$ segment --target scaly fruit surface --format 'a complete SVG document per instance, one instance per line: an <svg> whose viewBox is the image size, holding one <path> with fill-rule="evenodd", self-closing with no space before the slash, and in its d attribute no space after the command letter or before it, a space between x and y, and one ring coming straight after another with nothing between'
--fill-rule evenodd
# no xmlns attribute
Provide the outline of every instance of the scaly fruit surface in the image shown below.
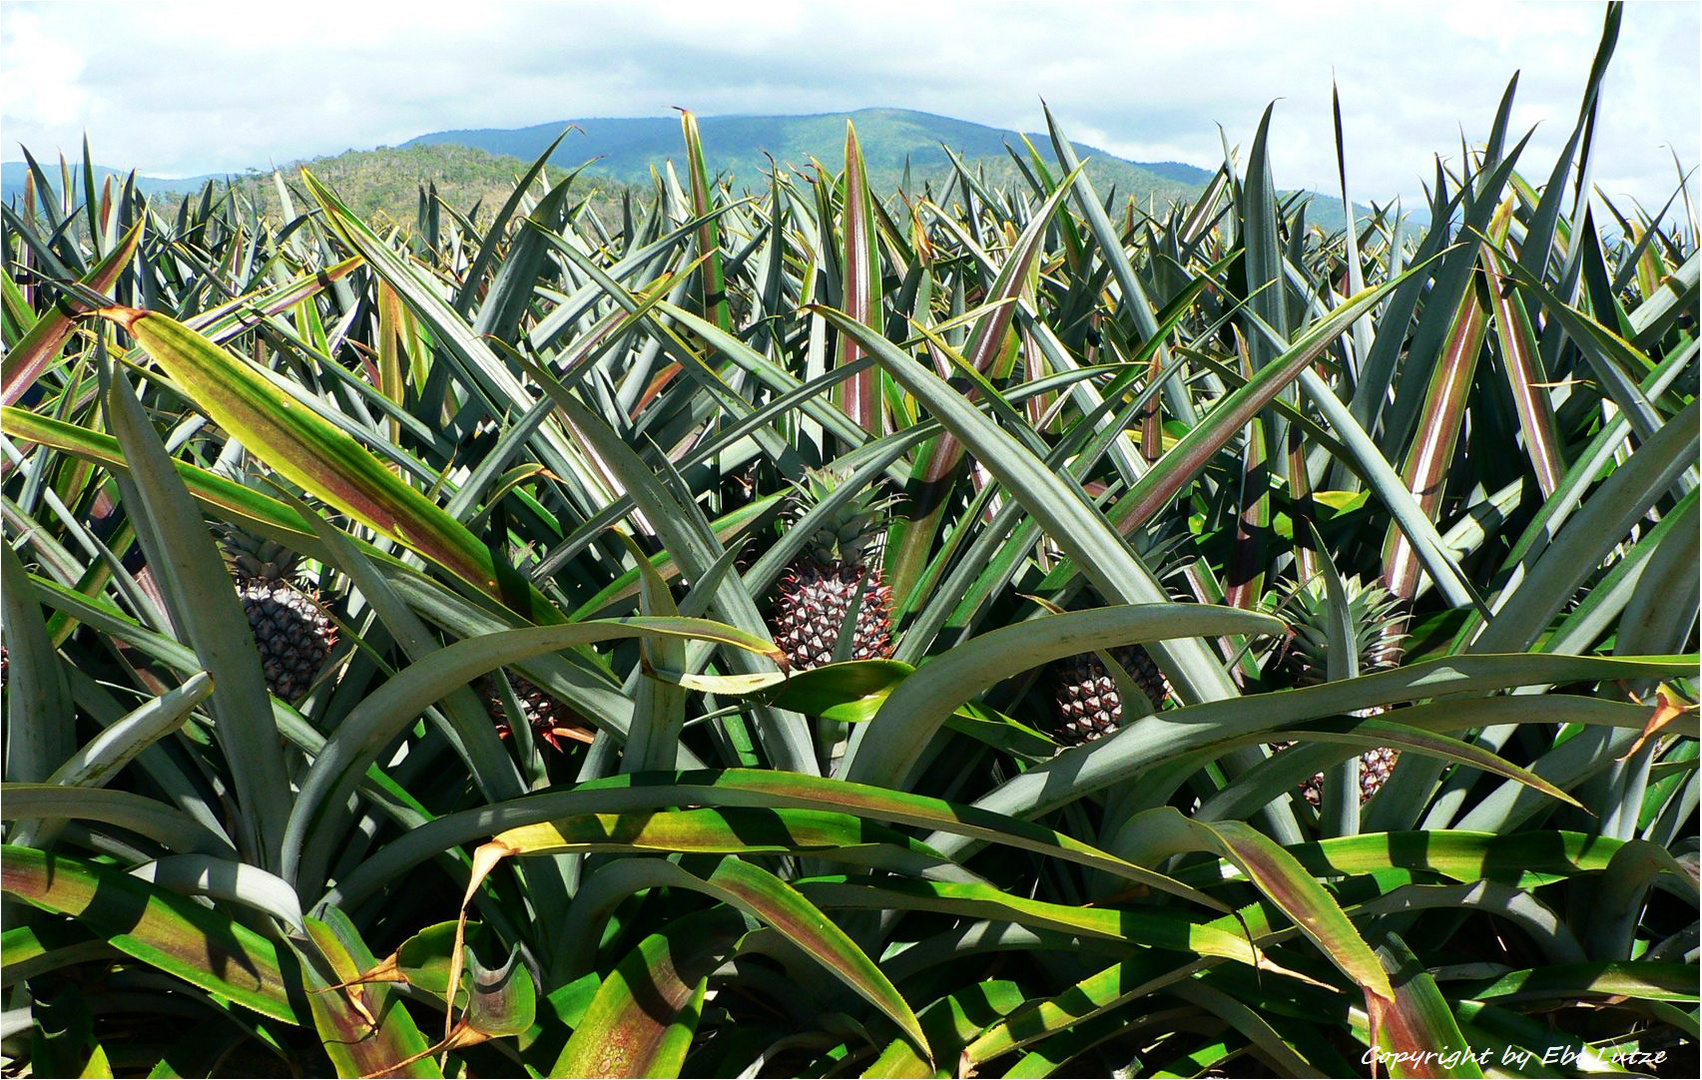
<svg viewBox="0 0 1702 1080"><path fill-rule="evenodd" d="M305 694L328 657L337 635L335 626L308 593L288 583L254 580L239 586L239 596L258 647L269 692L282 700L293 701Z"/></svg>
<svg viewBox="0 0 1702 1080"><path fill-rule="evenodd" d="M883 529L887 503L867 491L858 493L826 521L814 527L802 553L784 573L778 585L778 599L770 619L775 639L794 669L804 670L832 662L845 622L854 605L857 613L851 640L851 659L885 658L891 654L891 593L883 578L880 549L874 538ZM793 528L814 507L830 496L846 477L827 470L812 470L800 486L793 510Z"/></svg>
<svg viewBox="0 0 1702 1080"><path fill-rule="evenodd" d="M222 544L227 562L236 581L238 595L256 641L269 691L280 699L293 702L305 694L326 661L337 638L337 629L321 608L316 595L295 583L299 556L276 542L265 540L232 526L226 529Z"/></svg>
<svg viewBox="0 0 1702 1080"><path fill-rule="evenodd" d="M507 676L516 698L533 733L558 751L562 750L561 739L568 738L589 742L591 738L582 719L563 703L526 678L511 673ZM504 700L493 675L488 674L477 679L474 685L494 719L499 733L505 737L511 733L511 726Z"/></svg>
<svg viewBox="0 0 1702 1080"><path fill-rule="evenodd" d="M1124 711L1123 699L1115 679L1095 652L1071 656L1052 665L1055 688L1056 717L1054 735L1063 745L1076 745L1111 734L1120 726ZM1155 710L1161 708L1170 693L1169 682L1144 648L1134 646L1111 649L1111 656L1130 676Z"/></svg>
<svg viewBox="0 0 1702 1080"><path fill-rule="evenodd" d="M818 563L807 561L792 566L779 583L780 600L774 613L775 639L794 668L803 670L830 663L860 582L863 586L851 647L851 659L885 658L891 654L890 612L892 602L890 589L882 582L880 572L862 563Z"/></svg>
<svg viewBox="0 0 1702 1080"><path fill-rule="evenodd" d="M1055 710L1053 732L1056 739L1064 745L1074 745L1115 732L1123 716L1123 701L1116 682L1096 653L1088 652L1055 661L1047 667L1054 687ZM1188 560L1178 552L1187 534L1175 523L1165 523L1131 538L1138 556L1158 581L1164 582L1182 570ZM1146 649L1137 645L1111 649L1111 655L1135 682L1154 710L1161 709L1171 694L1170 683Z"/></svg>

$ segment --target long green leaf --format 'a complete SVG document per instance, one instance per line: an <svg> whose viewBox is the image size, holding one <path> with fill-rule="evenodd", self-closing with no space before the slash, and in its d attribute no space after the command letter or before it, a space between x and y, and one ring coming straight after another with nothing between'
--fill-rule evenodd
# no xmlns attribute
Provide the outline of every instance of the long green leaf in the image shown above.
<svg viewBox="0 0 1702 1080"><path fill-rule="evenodd" d="M1045 827L931 797L843 781L770 770L733 770L627 775L580 784L573 791L541 793L499 806L445 815L393 842L340 882L330 895L338 904L354 905L412 866L440 852L510 828L588 813L609 813L680 806L759 807L828 810L992 842L1103 871L1123 879L1188 898L1217 911L1227 910L1223 904L1203 893Z"/></svg>
<svg viewBox="0 0 1702 1080"><path fill-rule="evenodd" d="M685 1051L700 1016L707 975L722 962L736 940L738 925L721 918L705 927L703 918L686 918L644 938L601 983L591 1003L549 1074L553 1076L606 1077L678 1077Z"/></svg>
<svg viewBox="0 0 1702 1080"><path fill-rule="evenodd" d="M1334 899L1291 854L1242 822L1223 822L1208 824L1190 820L1172 807L1159 807L1139 815L1134 828L1143 834L1143 843L1155 857L1196 850L1209 851L1236 864L1260 891L1365 992L1367 1009L1375 1015L1395 999L1386 971Z"/></svg>
<svg viewBox="0 0 1702 1080"><path fill-rule="evenodd" d="M276 870L290 793L282 744L252 630L210 532L123 373L113 372L106 398L106 414L132 468L124 493L139 500L127 508L152 572L158 577L175 630L186 637L213 683L214 734L226 759L239 812L236 841L244 856L270 870Z"/></svg>
<svg viewBox="0 0 1702 1080"><path fill-rule="evenodd" d="M299 1024L297 1008L291 1001L291 988L297 985L293 961L281 961L272 943L246 927L187 898L150 887L120 870L69 857L8 845L0 850L0 875L6 892L45 910L68 915L124 953L188 982L277 1020Z"/></svg>
<svg viewBox="0 0 1702 1080"><path fill-rule="evenodd" d="M73 315L54 305L42 314L18 343L7 351L0 369L0 402L8 406L15 404L53 362L74 328ZM81 285L96 293L108 293L129 265L137 250L143 231L143 223L139 220L100 262L82 278ZM79 314L88 308L79 300L71 300Z"/></svg>
<svg viewBox="0 0 1702 1080"><path fill-rule="evenodd" d="M16 782L44 781L71 756L75 747L75 707L67 685L66 676L47 630L36 591L9 538L0 541L0 598L9 646L4 779Z"/></svg>
<svg viewBox="0 0 1702 1080"><path fill-rule="evenodd" d="M229 840L174 806L129 791L96 789L56 784L8 783L0 787L5 797L4 818L11 820L54 819L94 821L114 824L176 851L235 856L236 852Z"/></svg>
<svg viewBox="0 0 1702 1080"><path fill-rule="evenodd" d="M948 860L901 832L846 814L804 809L704 808L688 810L582 815L506 830L492 839L516 854L585 853L589 852L773 854L809 852L825 859L881 866L911 872L926 872L952 868Z"/></svg>
<svg viewBox="0 0 1702 1080"><path fill-rule="evenodd" d="M685 143L694 210L701 222L698 233L699 254L705 259L701 272L702 293L704 308L719 328L730 334L733 330L721 250L720 223L711 212L711 196L707 167L696 117L691 111L681 109L681 120Z"/></svg>
<svg viewBox="0 0 1702 1080"><path fill-rule="evenodd" d="M923 665L895 688L870 723L856 733L846 756L845 776L848 780L896 786L949 714L985 687L1017 673L1057 659L1096 649L1153 641L1162 637L1207 636L1235 633L1281 633L1282 621L1262 614L1200 605L1138 605L1053 615L991 631Z"/></svg>
<svg viewBox="0 0 1702 1080"><path fill-rule="evenodd" d="M291 481L364 524L428 558L533 622L559 622L562 617L541 593L495 561L490 549L428 497L406 484L345 433L296 401L289 385L275 374L238 358L168 316L131 309L104 309L100 314L129 331L183 391L254 454Z"/></svg>
<svg viewBox="0 0 1702 1080"><path fill-rule="evenodd" d="M831 974L891 1019L919 1053L926 1055L929 1049L916 1017L902 995L856 942L795 888L754 864L729 857L720 859L711 873L702 878L671 862L659 860L627 860L610 865L582 891L575 904L580 923L601 923L612 906L639 889L665 887L699 892L726 903L776 930ZM582 914L582 905L593 909L588 917Z"/></svg>
<svg viewBox="0 0 1702 1080"><path fill-rule="evenodd" d="M320 832L323 817L340 810L363 772L401 729L449 692L498 667L533 655L599 642L660 635L700 638L773 656L780 652L773 644L724 625L703 620L631 618L508 631L458 642L403 670L366 697L337 727L302 781L284 835L284 877L297 881L310 837ZM311 852L317 864L330 854L327 840Z"/></svg>
<svg viewBox="0 0 1702 1080"><path fill-rule="evenodd" d="M1526 685L1543 686L1572 681L1651 677L1693 669L1695 661L1691 657L1645 658L1635 661L1613 658L1515 654L1450 658L1365 675L1353 680L1172 709L1125 724L1116 734L1073 749L1010 780L976 801L977 807L1016 817L1034 817L1116 783L1149 773L1164 764L1220 742L1280 729L1282 723L1337 715L1368 707L1439 697L1452 693L1480 693ZM972 842L962 837L932 836L927 843L956 858Z"/></svg>
<svg viewBox="0 0 1702 1080"><path fill-rule="evenodd" d="M899 350L878 333L830 309L817 308L822 317L842 333L857 337L891 375L957 436L982 465L989 469L1070 557L1106 599L1129 604L1167 602L1169 596L1152 577L1126 542L1088 501L1080 488L1066 483L1027 448L980 413L976 407L925 366ZM1219 660L1198 640L1156 643L1152 649L1184 700L1209 701L1235 697L1238 692Z"/></svg>

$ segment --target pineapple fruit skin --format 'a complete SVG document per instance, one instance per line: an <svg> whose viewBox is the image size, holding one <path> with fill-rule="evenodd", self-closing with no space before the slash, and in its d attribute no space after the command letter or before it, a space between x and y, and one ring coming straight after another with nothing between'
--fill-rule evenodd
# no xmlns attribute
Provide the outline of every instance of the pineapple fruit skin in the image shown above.
<svg viewBox="0 0 1702 1080"><path fill-rule="evenodd" d="M561 738L566 737L584 741L581 734L585 729L581 718L560 701L532 681L511 672L507 676L527 723L536 736L558 751L562 751ZM494 720L499 734L506 737L512 732L511 721L494 676L489 673L476 680L474 686Z"/></svg>
<svg viewBox="0 0 1702 1080"><path fill-rule="evenodd" d="M794 669L805 670L832 662L839 636L861 583L863 590L856 616L851 659L887 658L892 650L890 625L891 593L878 570L870 571L866 564L818 563L806 559L788 571L778 584L779 599L774 612L775 639Z"/></svg>
<svg viewBox="0 0 1702 1080"><path fill-rule="evenodd" d="M1402 649L1400 603L1380 585L1350 577L1342 581L1354 630L1359 672L1367 673L1397 666ZM1282 658L1299 687L1325 682L1329 641L1325 587L1315 580L1295 587L1277 611L1291 620L1295 629L1283 648ZM1387 781L1401 753L1390 747L1378 747L1360 754L1360 803L1366 803ZM1321 771L1299 785L1300 794L1314 807L1321 806L1324 776ZM1363 717L1387 712L1382 706L1353 711L1352 715ZM1279 752L1294 744L1272 744Z"/></svg>
<svg viewBox="0 0 1702 1080"><path fill-rule="evenodd" d="M1062 745L1075 746L1113 733L1120 725L1124 713L1122 697L1115 680L1096 653L1088 652L1069 657L1051 665L1055 694L1055 715L1054 736ZM1168 682L1145 648L1134 646L1111 649L1111 656L1135 681L1154 709L1160 709L1171 692Z"/></svg>
<svg viewBox="0 0 1702 1080"><path fill-rule="evenodd" d="M281 700L294 701L305 695L329 655L337 636L335 627L310 594L288 583L255 578L239 587L239 596L257 645L269 692Z"/></svg>
<svg viewBox="0 0 1702 1080"><path fill-rule="evenodd" d="M320 604L317 594L296 584L299 556L273 541L264 540L234 526L226 527L221 545L258 650L268 690L278 699L293 702L304 696L329 657L337 638L337 629Z"/></svg>
<svg viewBox="0 0 1702 1080"><path fill-rule="evenodd" d="M769 620L774 638L794 670L806 670L832 662L847 616L856 607L850 659L884 659L892 654L891 614L893 603L890 587L885 583L877 537L884 528L888 504L870 490L858 493L825 522L812 529L801 556L790 565L777 584L777 599ZM845 474L812 469L798 486L794 507L794 524L845 481Z"/></svg>

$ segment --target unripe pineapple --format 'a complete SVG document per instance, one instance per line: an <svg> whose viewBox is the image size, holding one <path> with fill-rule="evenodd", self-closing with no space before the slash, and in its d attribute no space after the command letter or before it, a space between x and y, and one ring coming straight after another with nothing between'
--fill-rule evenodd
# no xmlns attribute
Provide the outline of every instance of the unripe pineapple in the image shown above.
<svg viewBox="0 0 1702 1080"><path fill-rule="evenodd" d="M1304 585L1293 588L1277 610L1293 628L1279 655L1291 671L1297 686L1317 685L1327 680L1329 642L1327 589L1323 579L1317 576ZM1343 580L1361 675L1398 665L1402 642L1400 602L1378 583L1363 583L1355 576ZM1368 800L1387 780L1400 754L1396 749L1381 747L1360 754L1360 802ZM1323 774L1319 773L1301 785L1302 795L1314 806L1321 805ZM1352 716L1371 716L1387 711L1382 706L1353 711ZM1285 743L1274 746L1280 750L1292 744Z"/></svg>
<svg viewBox="0 0 1702 1080"><path fill-rule="evenodd" d="M563 750L561 739L568 738L590 743L592 735L582 720L564 704L524 677L509 672L508 678L514 694L534 735L542 739L557 751ZM474 687L483 699L496 723L499 734L505 737L512 732L504 700L493 675L486 674L475 681Z"/></svg>
<svg viewBox="0 0 1702 1080"><path fill-rule="evenodd" d="M300 587L296 580L300 556L281 545L231 526L226 529L222 545L260 655L268 689L275 697L292 702L303 696L326 661L337 638L336 627L321 609L316 594Z"/></svg>
<svg viewBox="0 0 1702 1080"><path fill-rule="evenodd" d="M770 619L776 643L783 649L793 669L803 670L832 662L845 618L862 588L850 652L853 659L885 658L891 654L891 592L883 579L880 549L874 538L883 530L888 503L865 491L857 494L820 527L815 528L798 559L791 564L778 583L778 599ZM794 524L845 481L845 474L812 469L799 487L793 518Z"/></svg>
<svg viewBox="0 0 1702 1080"><path fill-rule="evenodd" d="M1110 734L1119 727L1123 714L1123 701L1115 680L1096 653L1088 652L1072 656L1051 665L1055 686L1056 720L1054 735L1061 744L1074 746ZM1111 656L1135 682L1154 710L1161 708L1170 693L1168 681L1146 650L1138 645L1111 649Z"/></svg>

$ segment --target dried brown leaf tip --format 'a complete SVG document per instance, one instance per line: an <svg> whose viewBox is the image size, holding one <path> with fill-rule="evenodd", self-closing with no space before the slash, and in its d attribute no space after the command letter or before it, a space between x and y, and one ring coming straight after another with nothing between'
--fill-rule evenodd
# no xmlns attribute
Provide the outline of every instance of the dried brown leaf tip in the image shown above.
<svg viewBox="0 0 1702 1080"><path fill-rule="evenodd" d="M92 315L117 323L128 332L133 331L135 324L148 314L146 310L122 306L111 306L95 310Z"/></svg>
<svg viewBox="0 0 1702 1080"><path fill-rule="evenodd" d="M1663 685L1656 690L1656 702L1653 713L1642 731L1629 749L1618 760L1623 761L1629 759L1641 750L1645 743L1685 713L1697 708L1697 704L1685 702L1668 687Z"/></svg>

